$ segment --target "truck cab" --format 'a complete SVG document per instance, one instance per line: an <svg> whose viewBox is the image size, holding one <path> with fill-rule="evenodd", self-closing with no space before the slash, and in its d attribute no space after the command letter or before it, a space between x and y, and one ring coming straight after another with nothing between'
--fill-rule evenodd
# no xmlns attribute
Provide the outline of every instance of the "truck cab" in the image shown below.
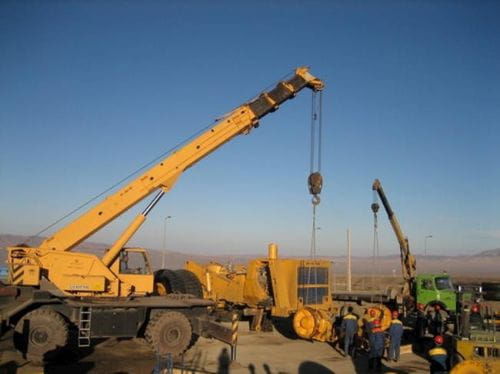
<svg viewBox="0 0 500 374"><path fill-rule="evenodd" d="M430 305L439 304L445 308L449 312L455 313L457 302L456 291L452 283L450 276L446 274L420 274L415 277L416 287L416 300L417 304L421 304L425 307Z"/></svg>

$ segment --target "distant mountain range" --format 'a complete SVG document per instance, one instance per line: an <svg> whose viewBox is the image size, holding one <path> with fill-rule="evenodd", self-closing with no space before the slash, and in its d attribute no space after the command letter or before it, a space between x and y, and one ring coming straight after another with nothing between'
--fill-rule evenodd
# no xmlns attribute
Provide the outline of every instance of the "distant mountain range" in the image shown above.
<svg viewBox="0 0 500 374"><path fill-rule="evenodd" d="M488 257L499 257L500 255L500 248L497 249L487 250L486 250L479 253L473 256Z"/></svg>
<svg viewBox="0 0 500 374"><path fill-rule="evenodd" d="M500 262L500 248L496 249L486 250L469 256L465 255L450 256L440 255L416 256L418 272L439 272L446 271L451 274L471 276L481 276L486 277L499 276ZM219 254L211 256L170 251L165 251L167 267L174 269L182 268L187 260L205 263L212 261L224 264L230 263L243 264L254 258L264 257L266 253L242 255L235 255ZM381 256L374 262L372 257L352 256L352 273L357 274L371 274L374 270L378 274L400 274L400 256L396 254L389 256ZM24 243L30 238L26 236L4 234L0 234L0 264L5 263L6 257L5 247ZM109 244L86 242L78 246L76 250L101 256ZM318 256L333 261L336 273L342 276L346 268L346 258L341 256ZM157 250L149 250L153 268L161 267L163 251ZM36 247L44 238L36 237L31 240L29 244ZM279 256L286 257L293 257L281 251Z"/></svg>

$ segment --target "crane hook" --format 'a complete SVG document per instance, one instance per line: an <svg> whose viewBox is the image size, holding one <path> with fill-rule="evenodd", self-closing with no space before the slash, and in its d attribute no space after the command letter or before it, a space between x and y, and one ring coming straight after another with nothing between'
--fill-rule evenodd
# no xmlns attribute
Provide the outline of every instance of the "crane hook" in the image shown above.
<svg viewBox="0 0 500 374"><path fill-rule="evenodd" d="M320 197L318 196L321 192L323 183L323 179L321 173L319 172L314 172L309 175L308 180L308 185L310 194L313 195L312 202L313 205L318 205L320 202Z"/></svg>

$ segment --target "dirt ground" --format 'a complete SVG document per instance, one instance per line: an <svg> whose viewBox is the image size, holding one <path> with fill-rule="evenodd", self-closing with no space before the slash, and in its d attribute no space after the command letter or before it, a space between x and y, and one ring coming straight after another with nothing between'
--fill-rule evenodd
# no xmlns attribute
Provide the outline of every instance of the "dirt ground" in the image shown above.
<svg viewBox="0 0 500 374"><path fill-rule="evenodd" d="M241 324L237 352L237 361L229 365L230 347L220 342L202 338L196 344L184 357L184 373L214 373L249 374L258 373L271 374L298 373L302 374L309 373L328 374L368 373L366 355L359 355L355 361L345 358L333 347L325 343L291 340L284 337L277 332L267 333L249 332L246 324ZM14 350L7 334L0 343L0 374L65 373L77 374L82 373L124 374L131 373L151 373L157 362L156 357L142 339L124 340L109 340L101 342L90 350L83 353L77 363L73 357L66 357L66 362L41 368L34 367L22 359ZM428 373L427 361L415 354L409 353L401 355L401 360L397 363L383 361L385 373Z"/></svg>

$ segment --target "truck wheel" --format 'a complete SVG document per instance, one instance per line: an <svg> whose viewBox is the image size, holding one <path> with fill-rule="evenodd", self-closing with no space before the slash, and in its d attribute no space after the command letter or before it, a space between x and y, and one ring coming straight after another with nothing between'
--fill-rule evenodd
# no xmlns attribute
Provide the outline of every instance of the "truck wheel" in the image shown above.
<svg viewBox="0 0 500 374"><path fill-rule="evenodd" d="M170 312L164 312L156 314L148 323L145 334L145 338L152 347L155 352L161 356L171 353L175 357L179 356L185 352L189 347L192 341L192 327L187 317L183 313L172 311Z"/></svg>
<svg viewBox="0 0 500 374"><path fill-rule="evenodd" d="M180 280L183 286L183 290L185 294L190 294L198 298L203 298L203 292L201 284L199 280L194 273L188 270L182 269L174 271Z"/></svg>
<svg viewBox="0 0 500 374"><path fill-rule="evenodd" d="M184 293L184 288L181 280L175 271L167 269L162 269L155 272L154 277L156 292L160 295L165 295L169 293Z"/></svg>
<svg viewBox="0 0 500 374"><path fill-rule="evenodd" d="M14 344L17 350L21 352L25 358L35 364L39 365L52 360L60 354L67 345L69 336L68 326L66 322L59 313L49 309L37 309L28 313L22 318L17 323L14 330Z"/></svg>

